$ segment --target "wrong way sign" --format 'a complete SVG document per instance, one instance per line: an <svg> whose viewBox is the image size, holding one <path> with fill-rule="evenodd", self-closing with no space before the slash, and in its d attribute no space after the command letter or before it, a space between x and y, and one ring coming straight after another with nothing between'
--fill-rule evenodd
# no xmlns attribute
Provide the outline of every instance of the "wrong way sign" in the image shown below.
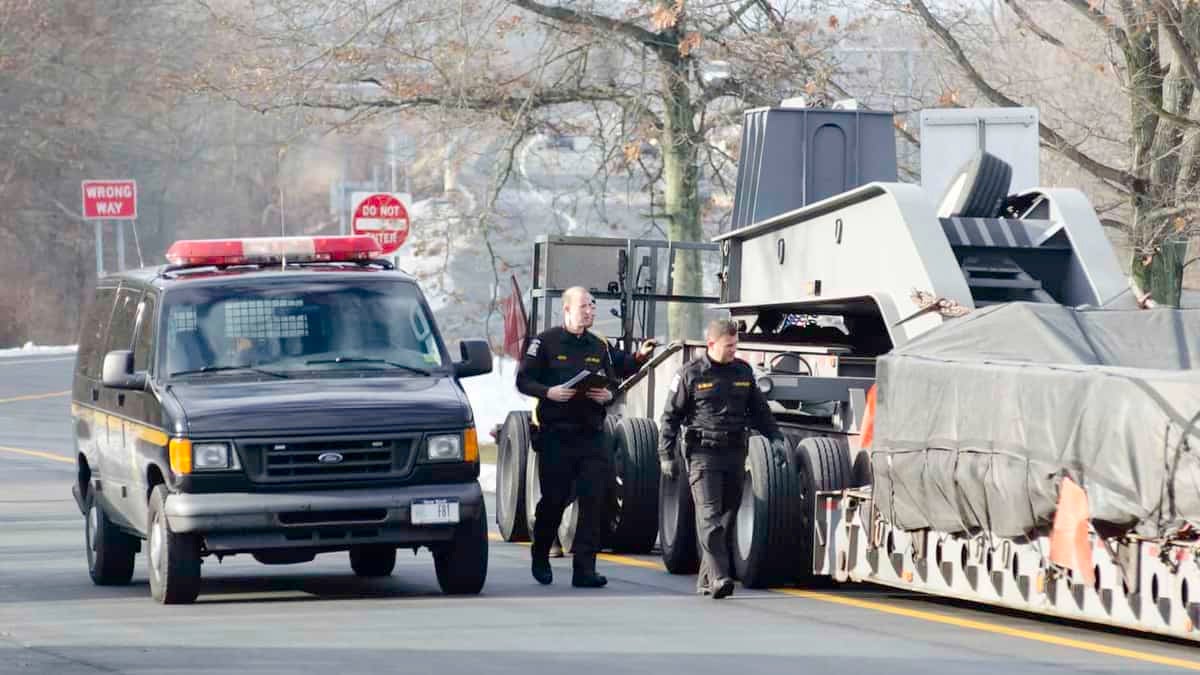
<svg viewBox="0 0 1200 675"><path fill-rule="evenodd" d="M353 193L352 198L352 233L372 236L379 242L384 254L390 254L399 249L406 240L410 229L410 222L407 207L409 196L397 193Z"/></svg>
<svg viewBox="0 0 1200 675"><path fill-rule="evenodd" d="M83 218L90 220L137 220L137 196L136 181L132 180L82 180Z"/></svg>

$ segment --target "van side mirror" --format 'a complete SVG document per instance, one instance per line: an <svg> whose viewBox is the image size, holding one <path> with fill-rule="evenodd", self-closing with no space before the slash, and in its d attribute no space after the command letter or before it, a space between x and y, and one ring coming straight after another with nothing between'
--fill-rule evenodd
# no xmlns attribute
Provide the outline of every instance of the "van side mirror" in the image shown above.
<svg viewBox="0 0 1200 675"><path fill-rule="evenodd" d="M128 350L115 350L107 353L104 359L102 369L102 382L104 386L112 388L140 390L145 388L147 379L145 372L133 373L133 353Z"/></svg>
<svg viewBox="0 0 1200 675"><path fill-rule="evenodd" d="M460 350L463 360L454 364L455 375L460 378L474 376L489 373L492 369L492 354L487 342L480 340L465 340L460 342Z"/></svg>

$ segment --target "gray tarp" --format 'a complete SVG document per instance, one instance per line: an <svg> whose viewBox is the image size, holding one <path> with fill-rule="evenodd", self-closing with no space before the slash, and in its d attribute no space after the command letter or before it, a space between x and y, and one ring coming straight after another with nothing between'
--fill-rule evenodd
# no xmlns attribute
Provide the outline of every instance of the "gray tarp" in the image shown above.
<svg viewBox="0 0 1200 675"><path fill-rule="evenodd" d="M959 532L980 528L1005 536L1018 536L1052 523L1061 475L1068 474L1087 492L1092 518L1152 537L1169 536L1187 522L1200 524L1200 436L1197 426L1200 404L1200 344L1200 310L1080 310L1054 305L1016 303L985 308L951 321L877 361L878 403L872 458L874 494L882 515L898 527Z"/></svg>

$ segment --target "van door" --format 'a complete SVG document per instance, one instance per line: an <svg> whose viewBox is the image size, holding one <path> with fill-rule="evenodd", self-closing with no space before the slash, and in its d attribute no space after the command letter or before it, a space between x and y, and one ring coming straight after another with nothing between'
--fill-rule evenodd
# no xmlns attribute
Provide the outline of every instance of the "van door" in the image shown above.
<svg viewBox="0 0 1200 675"><path fill-rule="evenodd" d="M86 309L81 325L79 344L76 360L76 370L73 383L73 402L72 409L77 450L86 457L92 475L102 486L101 495L102 505L106 500L107 495L103 493L103 479L101 456L107 440L107 424L106 417L100 407L100 365L116 294L116 287L100 287L95 290L92 301Z"/></svg>
<svg viewBox="0 0 1200 675"><path fill-rule="evenodd" d="M101 457L101 465L106 481L105 490L109 492L107 501L117 507L111 515L112 519L130 527L144 528L144 523L132 519L136 510L129 507L130 497L135 495L134 501L140 501L140 495L137 491L125 430L130 420L129 413L130 391L101 386L99 405L107 417L107 439ZM140 289L123 286L117 293L108 332L108 338L100 358L102 364L104 355L113 350L132 350L137 312L142 293Z"/></svg>
<svg viewBox="0 0 1200 675"><path fill-rule="evenodd" d="M123 456L129 458L128 474L130 478L130 498L126 500L129 519L135 523L146 523L148 516L148 499L147 470L151 459L168 464L167 449L168 436L163 429L161 407L149 386L143 390L126 390L125 413L129 420L124 424L125 452ZM153 378L157 320L157 296L149 289L143 295L137 309L133 348L134 372L145 372Z"/></svg>

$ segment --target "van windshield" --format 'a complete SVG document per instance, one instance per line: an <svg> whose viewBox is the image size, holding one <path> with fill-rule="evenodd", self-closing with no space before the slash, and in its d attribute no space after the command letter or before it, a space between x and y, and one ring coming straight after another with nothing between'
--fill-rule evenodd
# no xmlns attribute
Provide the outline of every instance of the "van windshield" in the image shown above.
<svg viewBox="0 0 1200 675"><path fill-rule="evenodd" d="M415 283L395 280L298 280L262 282L176 288L165 295L161 317L159 370L168 378L194 378L243 373L287 377L300 371L373 370L420 376L449 365L445 350Z"/></svg>

